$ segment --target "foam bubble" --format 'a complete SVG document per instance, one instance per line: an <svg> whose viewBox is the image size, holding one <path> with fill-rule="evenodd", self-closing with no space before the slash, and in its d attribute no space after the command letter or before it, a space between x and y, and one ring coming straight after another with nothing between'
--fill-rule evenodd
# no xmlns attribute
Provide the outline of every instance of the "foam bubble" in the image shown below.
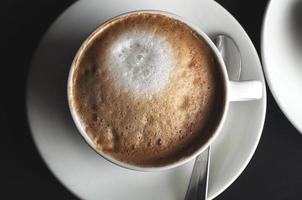
<svg viewBox="0 0 302 200"><path fill-rule="evenodd" d="M153 94L159 92L166 86L169 81L170 72L174 65L174 57L172 49L169 43L165 38L165 37L155 33L138 30L131 30L120 35L112 44L108 59L108 66L113 76L120 84L120 85L133 92L143 94Z"/></svg>

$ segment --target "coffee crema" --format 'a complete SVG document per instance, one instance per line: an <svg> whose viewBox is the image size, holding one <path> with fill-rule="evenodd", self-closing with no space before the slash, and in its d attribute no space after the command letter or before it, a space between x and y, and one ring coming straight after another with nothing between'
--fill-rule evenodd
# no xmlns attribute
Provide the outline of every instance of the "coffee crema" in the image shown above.
<svg viewBox="0 0 302 200"><path fill-rule="evenodd" d="M216 128L222 115L224 96L224 87L221 73L214 54L205 41L193 30L185 24L179 21L161 14L142 13L119 17L106 23L92 34L74 62L71 89L71 105L80 119L82 124L99 151L117 160L139 166L163 166L186 157L195 151L207 141Z"/></svg>

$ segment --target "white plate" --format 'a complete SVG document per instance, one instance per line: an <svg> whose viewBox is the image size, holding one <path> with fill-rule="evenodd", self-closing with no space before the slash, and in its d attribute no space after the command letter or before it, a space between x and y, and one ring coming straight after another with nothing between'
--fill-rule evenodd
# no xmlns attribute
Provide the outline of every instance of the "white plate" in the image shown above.
<svg viewBox="0 0 302 200"><path fill-rule="evenodd" d="M264 69L268 84L273 95L281 109L293 125L302 133L302 0L272 0L269 4L266 13L263 25L262 34L262 57L264 64Z"/></svg>
<svg viewBox="0 0 302 200"><path fill-rule="evenodd" d="M66 91L67 76L72 59L77 49L86 36L105 20L123 12L140 9L156 9L169 11L189 19L201 28L212 37L217 34L224 33L234 38L237 42L242 55L242 79L258 79L264 82L261 65L254 46L241 26L229 13L214 1L202 0L168 0L164 1L158 0L147 1L135 0L87 0L77 2L65 11L54 23L47 32L41 42L32 61L32 67L28 79L27 104L29 121L33 137L38 149L49 168L62 183L71 191L79 197L85 199L117 199L146 200L150 199L179 200L183 199L186 191L193 164L192 162L178 168L161 172L151 173L130 171L116 166L103 159L90 149L78 133L73 123L67 106ZM209 197L214 198L229 186L240 174L244 169L253 155L259 141L263 127L266 109L266 91L262 99L257 101L236 103L230 105L230 109L227 115L227 119L222 131L213 144L209 186Z"/></svg>

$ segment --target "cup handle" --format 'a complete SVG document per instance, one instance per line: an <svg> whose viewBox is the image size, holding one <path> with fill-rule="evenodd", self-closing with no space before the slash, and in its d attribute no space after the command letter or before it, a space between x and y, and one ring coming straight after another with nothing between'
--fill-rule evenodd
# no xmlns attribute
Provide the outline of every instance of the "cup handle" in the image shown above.
<svg viewBox="0 0 302 200"><path fill-rule="evenodd" d="M263 94L263 85L261 81L229 81L229 99L231 102L242 101L247 101L261 99Z"/></svg>

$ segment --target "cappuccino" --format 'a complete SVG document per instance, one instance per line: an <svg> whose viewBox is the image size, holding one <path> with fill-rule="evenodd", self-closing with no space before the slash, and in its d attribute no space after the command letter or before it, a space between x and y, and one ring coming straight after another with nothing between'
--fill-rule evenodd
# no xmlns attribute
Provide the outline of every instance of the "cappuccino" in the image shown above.
<svg viewBox="0 0 302 200"><path fill-rule="evenodd" d="M99 151L119 161L139 166L161 166L175 162L192 154L207 141L215 130L221 118L225 94L221 72L214 53L205 41L193 30L185 24L175 19L160 14L144 13L138 13L116 18L103 25L92 34L80 51L74 63L74 69L71 79L71 104L87 133L94 143Z"/></svg>

